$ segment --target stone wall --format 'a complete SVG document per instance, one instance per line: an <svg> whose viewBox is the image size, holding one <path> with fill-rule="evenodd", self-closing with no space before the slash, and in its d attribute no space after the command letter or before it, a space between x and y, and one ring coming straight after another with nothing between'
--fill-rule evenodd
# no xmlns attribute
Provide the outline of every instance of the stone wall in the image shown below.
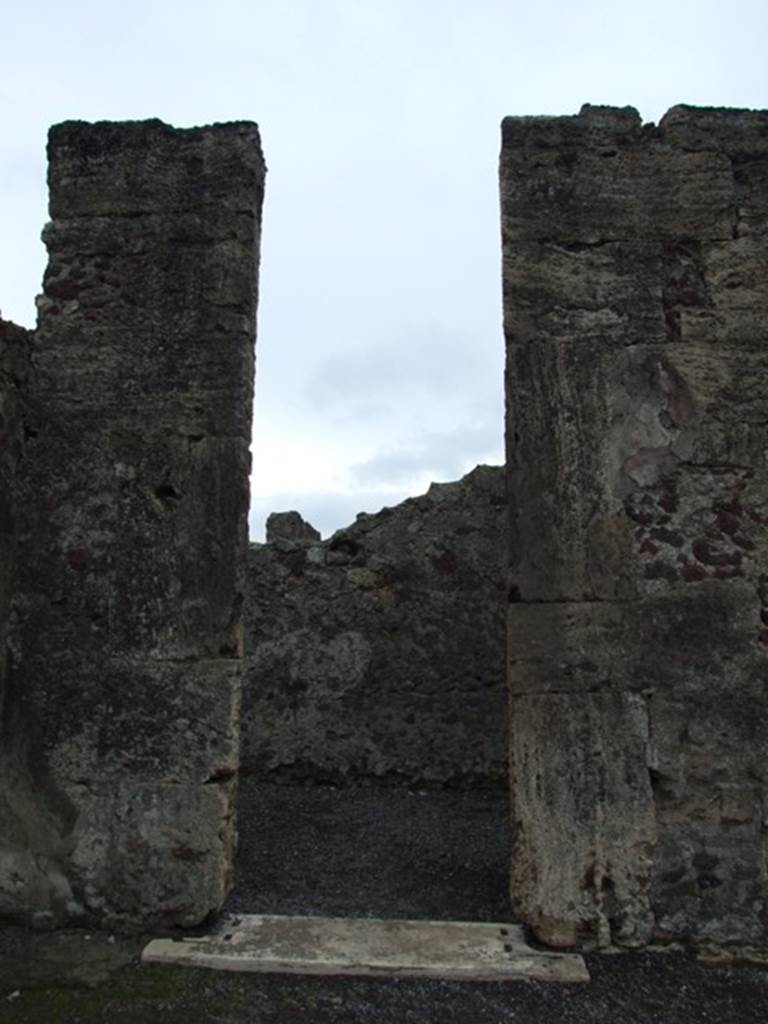
<svg viewBox="0 0 768 1024"><path fill-rule="evenodd" d="M7 635L15 577L15 514L12 497L18 466L24 448L23 399L29 373L30 332L0 318L0 653L7 650ZM0 724L5 721L7 658L0 655Z"/></svg>
<svg viewBox="0 0 768 1024"><path fill-rule="evenodd" d="M242 713L242 767L251 773L335 779L366 776L392 780L501 783L506 777L506 695L504 679L504 525L506 510L503 467L480 466L458 483L433 485L426 495L360 518L322 543L295 513L269 517L268 544L250 546L246 616L247 664Z"/></svg>
<svg viewBox="0 0 768 1024"><path fill-rule="evenodd" d="M121 124L69 122L52 128L49 143L50 223L43 234L49 251L25 413L26 448L16 483L17 526L9 716L27 786L19 816L26 829L10 836L0 868L30 858L43 874L5 871L0 880L0 913L49 920L78 920L117 924L195 924L223 902L229 884L234 836L243 598L259 232L264 169L256 126L245 122L184 131L150 121ZM19 792L6 773L5 792Z"/></svg>
<svg viewBox="0 0 768 1024"><path fill-rule="evenodd" d="M507 673L511 689L512 895L517 909L543 942L640 945L652 939L768 943L768 468L766 323L768 319L768 113L674 108L658 126L642 126L634 110L587 107L576 117L507 119L503 127L501 181L507 384L507 476L490 466L356 523L323 542L295 514L271 519L268 545L246 546L253 357L263 166L257 129L249 122L178 131L159 122L62 124L51 130L49 260L35 334L0 323L0 916L42 925L72 921L107 926L191 926L222 905L231 876L246 603L248 652L242 765L259 775L491 783L505 778L502 617L507 606ZM511 572L502 564L508 526Z"/></svg>
<svg viewBox="0 0 768 1024"><path fill-rule="evenodd" d="M17 917L25 916L30 905L48 905L56 896L56 866L45 862L46 834L44 815L37 812L31 797L32 782L26 764L24 741L18 727L19 695L16 690L11 670L12 646L10 640L13 598L15 590L17 564L16 539L19 518L23 518L26 510L16 507L13 496L25 446L26 393L30 374L31 332L0 319L0 912Z"/></svg>
<svg viewBox="0 0 768 1024"><path fill-rule="evenodd" d="M545 942L568 943L586 935L631 946L655 938L755 942L766 941L766 828L768 581L768 338L768 113L675 107L657 126L643 126L633 109L586 107L575 117L505 119L503 126L501 177L512 584L509 596L509 674L512 692L511 766L514 839L512 893L518 909Z"/></svg>

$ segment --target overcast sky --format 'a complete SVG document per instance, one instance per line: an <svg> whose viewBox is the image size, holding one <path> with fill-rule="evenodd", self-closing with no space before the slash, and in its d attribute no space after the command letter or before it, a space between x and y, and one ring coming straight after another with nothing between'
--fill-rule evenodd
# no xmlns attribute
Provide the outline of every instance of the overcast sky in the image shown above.
<svg viewBox="0 0 768 1024"><path fill-rule="evenodd" d="M254 434L252 536L259 540L268 511L296 508L326 534L352 521L359 510L373 511L423 491L431 480L453 480L479 462L502 462L502 346L496 170L500 119L506 114L571 114L585 102L636 106L645 120L655 121L676 102L768 108L768 0L648 0L638 3L561 0L204 0L93 0L0 0L2 51L0 82L0 307L4 316L31 327L45 259L39 233L46 219L45 140L49 124L72 118L89 120L158 117L180 127L241 118L258 121L269 168L264 218Z"/></svg>

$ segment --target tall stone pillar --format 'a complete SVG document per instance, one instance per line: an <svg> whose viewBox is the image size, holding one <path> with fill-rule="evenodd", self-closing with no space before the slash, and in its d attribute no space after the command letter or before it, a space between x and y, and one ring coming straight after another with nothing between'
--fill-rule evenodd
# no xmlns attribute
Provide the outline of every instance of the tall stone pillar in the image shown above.
<svg viewBox="0 0 768 1024"><path fill-rule="evenodd" d="M657 126L643 126L635 110L585 107L577 117L506 118L502 129L501 180L505 333L507 346L507 448L512 539L509 632L513 838L512 896L518 908L543 941L564 946L582 938L631 945L656 937L758 941L766 923L766 835L764 827L768 725L765 690L768 607L768 338L768 113L674 107Z"/></svg>
<svg viewBox="0 0 768 1024"><path fill-rule="evenodd" d="M40 914L122 925L195 924L222 903L230 883L233 848L242 644L241 620L247 522L260 214L265 173L257 127L245 122L183 130L150 121L126 123L64 123L51 129L49 144L50 221L43 234L50 255L35 337L26 451L16 500L20 514L13 677L16 729L23 738L35 798L49 825L44 856L64 876Z"/></svg>
<svg viewBox="0 0 768 1024"><path fill-rule="evenodd" d="M12 497L18 466L23 450L23 397L29 371L30 332L0 317L0 652L4 652L0 659L0 724L5 720L4 709L6 702L8 659L4 656L7 646L7 637L15 580L15 517Z"/></svg>

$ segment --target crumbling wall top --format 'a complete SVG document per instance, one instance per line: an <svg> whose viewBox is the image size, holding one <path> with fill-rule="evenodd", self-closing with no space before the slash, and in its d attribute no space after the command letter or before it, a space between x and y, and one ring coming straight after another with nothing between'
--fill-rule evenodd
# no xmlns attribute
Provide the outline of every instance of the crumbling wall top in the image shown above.
<svg viewBox="0 0 768 1024"><path fill-rule="evenodd" d="M260 205L265 169L257 124L243 121L192 128L176 128L156 119L130 122L101 122L67 121L53 126L49 131L48 154L49 158L50 214L52 218L103 215L135 216L151 213L172 214L210 204L220 209L256 210ZM143 153L147 172L137 173L137 157Z"/></svg>

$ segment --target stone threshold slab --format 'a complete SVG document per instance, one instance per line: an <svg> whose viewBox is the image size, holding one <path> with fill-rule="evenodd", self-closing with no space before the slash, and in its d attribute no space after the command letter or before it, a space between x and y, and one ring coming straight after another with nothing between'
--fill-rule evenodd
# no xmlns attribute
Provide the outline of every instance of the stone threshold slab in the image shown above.
<svg viewBox="0 0 768 1024"><path fill-rule="evenodd" d="M535 950L526 944L521 926L515 924L251 915L225 917L211 934L183 939L153 939L142 952L142 962L182 965L246 972L415 977L486 981L534 980L567 983L590 981L588 971L581 955Z"/></svg>

